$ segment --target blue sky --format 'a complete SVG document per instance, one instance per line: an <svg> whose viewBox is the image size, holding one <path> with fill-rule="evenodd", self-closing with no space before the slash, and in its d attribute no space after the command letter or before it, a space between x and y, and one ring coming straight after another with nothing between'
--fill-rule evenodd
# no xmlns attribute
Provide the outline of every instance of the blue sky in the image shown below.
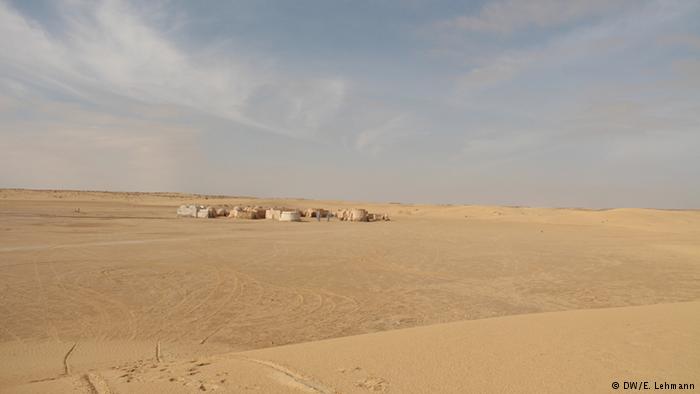
<svg viewBox="0 0 700 394"><path fill-rule="evenodd" d="M221 194L439 203L601 207L630 206L676 208L700 206L700 6L698 1L499 0L486 2L430 1L157 1L0 1L0 187L16 187L199 192Z"/></svg>

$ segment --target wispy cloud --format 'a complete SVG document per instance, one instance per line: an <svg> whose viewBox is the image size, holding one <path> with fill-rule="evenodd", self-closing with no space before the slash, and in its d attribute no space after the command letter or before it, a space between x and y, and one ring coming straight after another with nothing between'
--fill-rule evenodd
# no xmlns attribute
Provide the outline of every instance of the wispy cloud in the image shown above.
<svg viewBox="0 0 700 394"><path fill-rule="evenodd" d="M395 140L397 133L403 135L407 130L411 129L406 115L399 115L390 119L386 122L376 127L362 130L358 135L355 144L358 149L364 151L369 151L375 154L379 153L389 143Z"/></svg>
<svg viewBox="0 0 700 394"><path fill-rule="evenodd" d="M335 198L467 202L477 193L482 203L580 204L587 188L606 191L595 199L597 205L694 205L698 197L698 162L700 111L698 52L700 5L694 0L532 1L484 0L466 15L464 6L448 2L351 7L331 2L310 12L297 5L288 9L265 2L221 3L204 7L187 2L158 1L144 4L126 0L27 2L0 0L0 186L150 189ZM674 186L679 195L667 204L658 182L647 181L644 175ZM586 181L576 187L575 176Z"/></svg>
<svg viewBox="0 0 700 394"><path fill-rule="evenodd" d="M53 36L36 23L32 23L4 4L0 4L0 46L4 55L0 55L0 65L6 75L29 84L39 80L42 85L87 100L95 91L108 92L151 104L175 104L225 118L253 128L295 137L305 137L318 131L324 121L336 111L343 101L345 81L336 77L302 78L284 73L271 67L260 67L265 61L253 62L242 55L233 56L223 48L213 51L204 50L189 52L180 48L145 22L135 9L122 2L111 0L98 3L74 3L61 7L60 17L65 24L66 33L59 37Z"/></svg>
<svg viewBox="0 0 700 394"><path fill-rule="evenodd" d="M661 5L657 3L651 3L615 17L610 17L599 23L577 28L549 38L543 43L539 43L526 48L507 48L493 56L480 59L477 65L459 77L457 86L464 91L479 90L511 80L530 70L540 71L555 70L566 65L606 61L606 59L636 48L640 50L651 45L659 45L656 39L659 30L673 26L677 19L698 8L691 2L682 2L671 5ZM608 68L614 70L612 63Z"/></svg>
<svg viewBox="0 0 700 394"><path fill-rule="evenodd" d="M470 31L496 33L511 33L523 29L535 27L540 28L546 28L560 26L584 18L603 14L631 2L623 0L572 0L568 1L548 0L502 0L486 3L477 14L464 15L456 17L446 22L449 26Z"/></svg>

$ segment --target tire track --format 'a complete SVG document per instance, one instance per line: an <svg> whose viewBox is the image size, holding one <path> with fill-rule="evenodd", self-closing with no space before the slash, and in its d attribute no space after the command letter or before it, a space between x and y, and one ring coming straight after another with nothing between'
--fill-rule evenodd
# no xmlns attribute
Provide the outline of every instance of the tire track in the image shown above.
<svg viewBox="0 0 700 394"><path fill-rule="evenodd" d="M53 248L58 249L68 249L81 248L95 246L115 246L136 245L140 245L161 242L185 242L215 240L238 238L240 237L237 235L230 235L226 236L217 236L178 238L157 238L141 240L128 240L106 241L101 241L81 243L55 244L28 245L24 246L8 247L0 248L0 253L6 252L39 251Z"/></svg>
<svg viewBox="0 0 700 394"><path fill-rule="evenodd" d="M60 342L58 335L58 330L49 318L50 311L49 310L49 296L40 274L37 262L39 258L39 251L32 253L31 259L33 264L36 283L38 284L38 289L40 294L39 298L42 298L41 303L43 311L43 317L46 333L47 337L51 337L58 342Z"/></svg>
<svg viewBox="0 0 700 394"><path fill-rule="evenodd" d="M216 272L217 281L215 286L209 290L206 296L202 298L197 304L182 313L183 316L191 315L195 315L199 313L201 309L206 308L210 303L210 299L221 289L223 284L225 281L222 276L221 271L218 267L209 264L209 268ZM179 319L176 325L172 325L168 328L178 328L187 327L203 318L203 316L194 316L188 319ZM183 328L180 335L175 339L180 339L185 335L189 334L189 330Z"/></svg>
<svg viewBox="0 0 700 394"><path fill-rule="evenodd" d="M153 315L152 311L156 311L162 316L161 319L160 326L154 335L161 335L164 333L167 322L171 317L183 313L179 310L185 308L189 300L194 299L199 299L197 288L193 291L186 291L182 294L182 285L178 286L172 286L180 296L179 302L172 306L160 306L160 304L167 303L167 301L163 302L166 297L166 295L161 296L161 299L150 308L148 314ZM198 253L191 249L185 249L186 253L191 256L193 260L203 257L201 252ZM205 303L201 301L193 308L189 308L184 314L190 313ZM188 322L180 320L173 327L180 327ZM220 272L216 273L221 281L221 276ZM176 281L176 283L182 283L181 279L180 281ZM212 292L211 290L208 295L211 296ZM167 328L173 329L172 325ZM204 281L208 283L210 281L206 280ZM179 337L175 339L179 339L184 333ZM190 278L189 282L194 278ZM220 282L217 287L221 284Z"/></svg>
<svg viewBox="0 0 700 394"><path fill-rule="evenodd" d="M213 305L213 311L189 321L188 324L193 324L201 322L205 324L209 322L216 324L214 321L216 317L220 315L222 310L228 306L230 307L243 293L242 286L241 275L235 271L220 267L216 262L212 266L216 269L222 284L223 283L227 285L222 288L227 289L231 288L221 300L218 305ZM219 325L203 338L199 344L205 344L211 337L223 329L227 322ZM220 252L215 255L220 264L225 264L226 257ZM233 284L229 286L228 282L232 280ZM204 331L201 327L197 333ZM219 289L215 289L212 293L216 291Z"/></svg>
<svg viewBox="0 0 700 394"><path fill-rule="evenodd" d="M321 394L337 394L336 390L323 384L304 376L281 365L273 362L262 360L245 357L239 357L239 359L264 366L274 370L283 374L297 383L314 392Z"/></svg>
<svg viewBox="0 0 700 394"><path fill-rule="evenodd" d="M63 360L64 374L65 375L67 376L71 374L70 366L69 362L69 358L77 346L77 342L75 342L72 346L67 352L64 356Z"/></svg>
<svg viewBox="0 0 700 394"><path fill-rule="evenodd" d="M161 343L159 339L156 343L155 352L155 356L157 363L161 363L162 362L161 351Z"/></svg>

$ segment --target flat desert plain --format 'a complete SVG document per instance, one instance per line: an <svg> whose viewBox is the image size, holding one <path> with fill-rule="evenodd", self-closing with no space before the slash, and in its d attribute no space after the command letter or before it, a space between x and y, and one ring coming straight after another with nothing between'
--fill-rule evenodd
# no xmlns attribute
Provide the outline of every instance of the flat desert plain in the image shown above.
<svg viewBox="0 0 700 394"><path fill-rule="evenodd" d="M205 391L239 393L314 393L615 392L612 383L645 382L649 385L692 384L700 391L700 212L641 209L584 210L509 207L372 204L331 201L237 198L161 193L118 193L0 189L0 391L14 393L185 393ZM391 215L390 222L360 223L310 220L294 224L267 220L176 218L176 207L186 203L338 208L357 207Z"/></svg>

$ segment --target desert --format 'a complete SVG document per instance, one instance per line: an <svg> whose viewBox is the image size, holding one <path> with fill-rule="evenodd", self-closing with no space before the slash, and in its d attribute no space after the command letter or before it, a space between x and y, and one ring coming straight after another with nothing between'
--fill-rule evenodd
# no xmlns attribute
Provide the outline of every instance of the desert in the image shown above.
<svg viewBox="0 0 700 394"><path fill-rule="evenodd" d="M0 391L16 393L75 392L119 393L188 392L335 393L580 392L610 392L612 382L634 381L700 383L700 211L688 210L620 209L600 210L349 202L191 195L175 193L140 193L2 189L0 193L0 290L2 313L0 337ZM178 206L187 205L282 206L335 211L357 207L387 214L391 221L359 222L303 217L301 222L215 218L202 219L177 217Z"/></svg>
<svg viewBox="0 0 700 394"><path fill-rule="evenodd" d="M0 0L0 394L259 393L378 394L698 392L700 385L700 0L392 0L372 1Z"/></svg>

